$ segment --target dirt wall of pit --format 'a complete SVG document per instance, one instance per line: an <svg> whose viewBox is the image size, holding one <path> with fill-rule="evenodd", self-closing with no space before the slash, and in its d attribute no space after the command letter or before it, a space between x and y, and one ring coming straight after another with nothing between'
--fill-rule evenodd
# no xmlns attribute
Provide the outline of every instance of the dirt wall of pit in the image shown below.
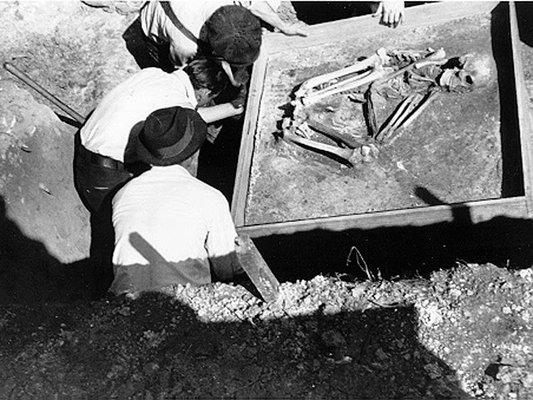
<svg viewBox="0 0 533 400"><path fill-rule="evenodd" d="M90 240L89 216L75 191L72 166L76 128L62 121L58 115L65 115L45 99L2 68L0 74L0 226L1 232L0 259L28 263L42 263L44 253L61 263L72 263L88 257ZM82 115L87 115L107 91L139 69L127 50L122 35L135 18L136 14L120 15L89 7L78 1L0 2L0 33L2 37L0 48L0 61L12 63ZM43 245L40 251L30 253L28 244L37 242Z"/></svg>

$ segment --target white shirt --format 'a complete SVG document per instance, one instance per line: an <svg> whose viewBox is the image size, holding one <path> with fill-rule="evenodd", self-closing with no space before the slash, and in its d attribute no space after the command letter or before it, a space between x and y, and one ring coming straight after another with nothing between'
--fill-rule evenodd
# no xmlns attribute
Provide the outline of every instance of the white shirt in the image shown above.
<svg viewBox="0 0 533 400"><path fill-rule="evenodd" d="M80 131L82 145L87 149L95 153L110 157L118 161L124 162L124 153L133 127L140 128L141 124L149 114L158 109L176 106L194 109L197 105L194 89L187 74L181 70L177 70L171 73L167 73L157 68L147 68L138 72L111 90L102 100Z"/></svg>
<svg viewBox="0 0 533 400"><path fill-rule="evenodd" d="M179 30L166 15L158 1L149 1L141 10L140 17L141 25L145 35L157 42L164 42L170 44L170 53L174 61L179 61L184 65L197 54L197 44L190 39ZM202 26L217 9L223 6L230 5L240 5L245 7L254 13L254 8L258 1L205 0L181 1L169 1L171 8L180 22L198 39ZM275 12L281 4L281 0L267 0L266 2Z"/></svg>
<svg viewBox="0 0 533 400"><path fill-rule="evenodd" d="M147 290L156 290L164 286L189 283L200 284L210 283L209 259L215 269L236 265L235 242L237 236L227 201L221 192L191 176L187 170L179 165L155 167L128 182L116 195L113 200L113 213L112 217L116 235L113 259L115 278L110 290L117 294Z"/></svg>

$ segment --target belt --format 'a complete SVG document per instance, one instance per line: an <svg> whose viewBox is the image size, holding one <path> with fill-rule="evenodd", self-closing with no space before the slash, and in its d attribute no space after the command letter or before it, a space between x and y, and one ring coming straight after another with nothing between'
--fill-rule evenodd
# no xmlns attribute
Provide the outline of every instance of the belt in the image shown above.
<svg viewBox="0 0 533 400"><path fill-rule="evenodd" d="M125 170L124 165L122 162L112 159L112 158L95 153L88 150L83 146L80 146L79 153L82 159L86 159L86 162L90 162L91 164L100 166L104 168L118 170Z"/></svg>
<svg viewBox="0 0 533 400"><path fill-rule="evenodd" d="M112 159L112 158L95 153L91 153L90 156L90 162L105 168L119 170L124 170L124 165L122 162Z"/></svg>

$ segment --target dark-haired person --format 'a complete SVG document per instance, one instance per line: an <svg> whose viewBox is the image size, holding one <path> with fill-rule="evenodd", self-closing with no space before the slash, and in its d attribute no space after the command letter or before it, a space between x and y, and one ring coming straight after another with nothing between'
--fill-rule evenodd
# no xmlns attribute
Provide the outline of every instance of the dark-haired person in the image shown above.
<svg viewBox="0 0 533 400"><path fill-rule="evenodd" d="M242 272L236 253L236 242L237 236L226 198L217 190L197 179L189 173L186 167L205 139L207 130L206 124L194 110L180 107L172 107L155 111L149 115L135 143L140 160L151 166L149 170L129 181L115 196L112 203L112 217L116 240L113 256L114 279L110 291L116 295L125 294L134 297L143 291L155 291L177 284L187 284L200 285L210 283L213 275L217 280L228 281Z"/></svg>
<svg viewBox="0 0 533 400"><path fill-rule="evenodd" d="M240 74L240 70L252 64L258 56L261 43L262 31L259 18L288 35L305 35L304 31L295 24L285 23L276 12L282 2L277 0L259 1L197 0L193 1L151 1L146 3L140 11L140 20L143 32L156 46L153 55L161 64L165 63L164 57L169 57L173 67L183 66L197 55L213 56L225 62L224 67L234 85L239 86L245 83L246 75ZM232 78L231 71L236 76Z"/></svg>
<svg viewBox="0 0 533 400"><path fill-rule="evenodd" d="M118 185L131 177L132 173L128 169L128 165L136 162L135 155L128 146L131 139L139 132L146 117L155 110L174 106L197 109L206 122L211 122L242 113L242 109L233 107L230 103L201 108L210 101L228 85L227 77L218 64L210 60L199 59L192 62L184 68L170 73L165 72L157 68L147 68L136 73L110 91L97 106L80 131L80 145L75 157L76 181L81 198L91 212L97 211L104 199Z"/></svg>
<svg viewBox="0 0 533 400"><path fill-rule="evenodd" d="M136 73L107 93L80 130L74 158L74 178L77 191L84 204L91 214L91 257L96 268L100 269L99 265L109 265L113 242L111 223L111 199L115 192L137 172L145 168L139 161L131 144L141 129L147 116L155 110L176 106L198 111L199 115L207 122L211 122L242 113L242 108L236 108L228 103L202 108L229 84L228 79L218 63L208 60L197 59L182 69L169 73L157 68L147 68Z"/></svg>

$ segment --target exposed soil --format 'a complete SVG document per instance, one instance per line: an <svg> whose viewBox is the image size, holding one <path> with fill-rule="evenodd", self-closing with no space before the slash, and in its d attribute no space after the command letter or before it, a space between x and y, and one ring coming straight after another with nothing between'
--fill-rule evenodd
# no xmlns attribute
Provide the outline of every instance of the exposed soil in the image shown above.
<svg viewBox="0 0 533 400"><path fill-rule="evenodd" d="M3 339L0 345L0 398L88 398L181 399L197 398L420 399L469 398L528 399L533 397L533 336L531 311L533 306L533 269L511 272L489 265L460 265L455 270L435 273L430 280L359 282L319 276L311 280L283 284L278 304L264 304L241 287L219 284L199 288L187 287L168 288L167 294L148 294L134 301L122 298L86 305L7 306L0 313L0 327Z"/></svg>
<svg viewBox="0 0 533 400"><path fill-rule="evenodd" d="M0 169L0 193L6 205L0 218L13 220L24 234L43 243L47 251L60 262L72 263L88 256L90 239L88 215L73 187L72 164L76 127L62 122L60 118L66 119L65 113L55 107L49 108L49 102L1 67L0 72ZM125 47L121 35L133 18L112 14L84 6L80 1L34 2L0 2L0 20L3 27L0 60L10 62L83 116L87 115L107 91L138 69Z"/></svg>
<svg viewBox="0 0 533 400"><path fill-rule="evenodd" d="M404 30L391 35L380 35L364 37L357 41L337 41L296 51L279 52L269 58L256 131L249 190L245 213L245 223L249 225L425 206L425 200L415 195L417 188L421 187L430 192L444 204L498 198L502 195L502 135L504 131L500 126L500 101L513 102L512 98L500 100L498 89L498 76L491 43L491 29L495 29L489 15L479 15L438 25ZM350 65L362 56L370 56L379 46L391 49L409 49L444 48L448 57L471 54L485 65L486 80L469 93L442 93L402 136L391 144L381 147L381 153L373 163L360 163L351 168L325 156L279 140L275 135L285 111L283 105L288 103L295 88L306 79ZM313 117L344 132L346 138L366 136L367 131L361 106L349 100L345 94L331 97L310 108ZM376 110L378 123L382 125L401 100L377 97ZM324 136L316 134L314 140L325 141ZM516 195L519 189L506 195Z"/></svg>
<svg viewBox="0 0 533 400"><path fill-rule="evenodd" d="M137 299L115 298L93 302L83 301L82 269L75 263L86 256L88 245L87 216L71 184L72 136L76 129L60 121L47 102L5 72L0 70L0 243L0 399L188 399L192 398L419 399L460 398L533 399L533 271L527 263L515 261L507 265L517 270L461 262L452 270L434 272L428 279L381 280L378 266L368 267L376 279L362 281L360 269L349 275L318 276L306 281L283 282L278 303L268 304L255 297L249 283L168 288L164 293L149 293ZM83 114L89 112L105 92L137 69L120 36L136 15L120 15L84 6L77 2L24 2L0 2L3 38L0 54L4 60L12 60L46 87ZM531 60L531 44L524 43L524 60ZM532 77L533 63L526 62L526 77ZM466 240L473 238L458 228L456 233ZM436 242L421 242L416 247L432 247ZM342 270L344 265L332 265L329 270ZM349 265L364 267L361 259ZM435 247L435 254L450 251Z"/></svg>

